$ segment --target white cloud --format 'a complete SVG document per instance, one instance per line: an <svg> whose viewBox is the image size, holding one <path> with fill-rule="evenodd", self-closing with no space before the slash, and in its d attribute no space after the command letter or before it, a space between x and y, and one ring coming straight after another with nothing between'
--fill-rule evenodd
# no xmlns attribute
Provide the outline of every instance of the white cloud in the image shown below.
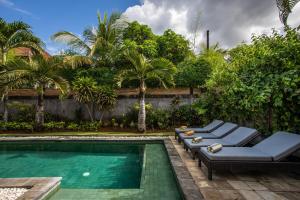
<svg viewBox="0 0 300 200"><path fill-rule="evenodd" d="M198 36L197 43L204 42L205 38L204 34L208 28L211 33L211 42L215 43L219 42L221 46L226 48L231 47L243 41L249 42L252 34L270 33L272 28L282 29L282 24L280 23L278 11L275 0L252 0L250 1L240 0L159 0L144 0L141 5L129 7L124 13L130 21L136 20L150 26L156 34L162 34L166 29L170 28L179 33L191 39L193 34L193 27L195 27L195 21L200 12L200 19L201 27L200 32L203 34ZM291 26L295 26L300 25L300 2L294 9L288 21Z"/></svg>
<svg viewBox="0 0 300 200"><path fill-rule="evenodd" d="M20 8L15 5L15 3L9 0L0 0L0 6L2 5L8 8L16 11L23 14L33 17L35 19L40 19L34 15L30 12L26 10Z"/></svg>

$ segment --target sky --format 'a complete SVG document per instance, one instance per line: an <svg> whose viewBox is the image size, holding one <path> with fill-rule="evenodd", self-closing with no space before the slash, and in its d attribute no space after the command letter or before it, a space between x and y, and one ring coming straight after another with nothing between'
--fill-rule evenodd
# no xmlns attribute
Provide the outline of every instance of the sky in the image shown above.
<svg viewBox="0 0 300 200"><path fill-rule="evenodd" d="M221 47L228 48L232 47L242 42L250 42L252 34L260 34L264 33L268 34L275 28L282 31L282 27L278 15L278 10L276 6L276 0L141 0L52 0L0 0L0 16L8 21L21 20L31 25L34 33L43 40L46 44L47 51L54 54L60 51L63 46L51 41L50 36L58 31L65 30L70 31L76 34L80 35L86 27L96 25L97 20L96 15L97 11L110 13L114 11L122 12L130 22L136 20L142 23L149 25L156 34L162 34L166 29L171 28L176 32L183 35L192 42L196 32L196 45L205 41L205 33L208 28L211 34L211 43L219 43ZM288 24L294 27L300 25L300 3L298 3L289 17Z"/></svg>

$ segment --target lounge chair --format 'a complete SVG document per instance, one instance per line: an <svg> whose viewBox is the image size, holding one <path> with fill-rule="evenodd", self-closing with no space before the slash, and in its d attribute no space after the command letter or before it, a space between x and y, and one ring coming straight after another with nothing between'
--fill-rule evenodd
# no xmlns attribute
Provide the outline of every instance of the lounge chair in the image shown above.
<svg viewBox="0 0 300 200"><path fill-rule="evenodd" d="M192 143L192 139L184 139L184 147L187 151L190 150L192 154L193 159L195 159L195 156L200 148L202 147L206 147L215 143L217 143L221 144L225 147L242 146L246 145L247 144L259 135L259 132L255 129L244 127L239 127L224 137L220 139L203 139L201 142L197 143Z"/></svg>
<svg viewBox="0 0 300 200"><path fill-rule="evenodd" d="M248 169L252 169L257 170L261 169L266 170L270 168L285 170L295 170L300 171L300 162L293 162L289 159L291 155L295 152L300 149L300 135L284 132L278 132L260 142L252 147L223 147L220 151L216 153L212 153L208 152L206 147L201 147L198 152L199 166L201 166L202 161L208 169L208 179L212 181L212 170L238 168L245 167Z"/></svg>
<svg viewBox="0 0 300 200"><path fill-rule="evenodd" d="M219 127L223 124L225 123L221 120L213 120L213 121L204 127L202 128L188 128L184 130L183 130L179 128L175 128L175 138L176 140L179 134L185 132L183 131L187 131L192 130L196 132L194 133L209 133L213 131Z"/></svg>
<svg viewBox="0 0 300 200"><path fill-rule="evenodd" d="M226 122L215 130L210 133L196 133L190 136L189 136L184 133L180 133L178 136L178 141L179 143L185 139L191 139L197 137L201 137L204 139L216 139L221 138L225 136L237 128L238 128L238 125L233 123L227 122Z"/></svg>

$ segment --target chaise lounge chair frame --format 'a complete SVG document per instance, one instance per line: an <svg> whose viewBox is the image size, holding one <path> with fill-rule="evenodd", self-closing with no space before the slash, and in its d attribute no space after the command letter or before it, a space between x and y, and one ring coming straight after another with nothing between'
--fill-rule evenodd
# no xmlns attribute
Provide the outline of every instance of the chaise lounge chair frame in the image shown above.
<svg viewBox="0 0 300 200"><path fill-rule="evenodd" d="M282 158L278 160L267 161L251 160L213 160L209 158L205 154L203 151L203 148L198 150L198 159L199 157L198 164L200 168L202 162L207 168L208 172L207 176L209 180L212 180L212 174L213 170L225 170L223 169L230 170L236 168L245 168L248 170L255 170L264 169L262 170L271 169L278 169L284 171L300 171L300 162L298 161L293 161L289 159L288 159L291 155L299 150L300 150L300 146L298 145L285 156ZM279 132L278 133L290 134L292 133Z"/></svg>
<svg viewBox="0 0 300 200"><path fill-rule="evenodd" d="M194 130L196 134L197 133L209 133L215 130L220 127L220 126L224 124L224 121L220 120L213 120L213 121L205 126L206 127L200 128L191 128L193 127L187 128L187 129L183 131L179 130L179 128L176 128L175 131L175 140L176 140L179 134L182 133L187 130Z"/></svg>
<svg viewBox="0 0 300 200"><path fill-rule="evenodd" d="M190 151L192 155L192 159L195 160L197 154L200 147L204 147L210 145L214 143L219 143L223 145L225 147L232 147L236 146L237 147L241 147L246 145L253 140L259 136L260 136L260 133L255 129L244 127L239 127L232 132L222 138L218 139L203 139L202 145L201 142L195 145L195 147L189 147L187 143L191 141L191 139L185 139L184 142L184 149L187 151L191 150Z"/></svg>
<svg viewBox="0 0 300 200"><path fill-rule="evenodd" d="M185 139L191 139L197 137L201 137L204 139L217 139L222 138L229 134L233 131L238 128L238 125L234 123L228 122L226 122L213 131L209 133L196 133L190 136L186 136L184 133L180 133L178 136L178 143L180 143Z"/></svg>

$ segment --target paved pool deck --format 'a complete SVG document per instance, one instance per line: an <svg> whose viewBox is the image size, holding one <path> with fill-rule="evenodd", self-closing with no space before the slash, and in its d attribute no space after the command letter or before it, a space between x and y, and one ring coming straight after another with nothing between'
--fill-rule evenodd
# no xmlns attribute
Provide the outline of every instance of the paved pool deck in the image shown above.
<svg viewBox="0 0 300 200"><path fill-rule="evenodd" d="M213 181L207 180L207 169L203 164L201 168L198 167L198 160L192 160L190 153L185 151L182 144L178 144L174 137L170 137L170 139L193 178L195 183L199 188L205 200L280 200L300 200L300 174L290 173L281 173L277 171L270 171L265 173L259 172L252 173L248 172L232 172L228 171L220 172L213 172Z"/></svg>

